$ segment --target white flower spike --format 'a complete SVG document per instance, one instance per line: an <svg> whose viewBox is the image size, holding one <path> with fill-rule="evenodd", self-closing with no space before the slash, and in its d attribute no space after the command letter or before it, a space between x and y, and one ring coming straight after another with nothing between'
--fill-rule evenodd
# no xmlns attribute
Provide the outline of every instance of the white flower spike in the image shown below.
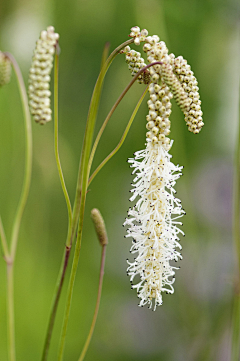
<svg viewBox="0 0 240 361"><path fill-rule="evenodd" d="M44 124L52 120L52 111L50 105L50 101L51 91L49 90L50 86L50 76L53 65L53 59L55 51L55 47L57 43L59 38L59 34L55 33L55 30L53 26L49 26L47 29L41 32L40 37L36 44L36 48L35 48L31 66L29 74L29 85L28 89L29 97L29 104L31 113L35 121L40 124Z"/></svg>
<svg viewBox="0 0 240 361"><path fill-rule="evenodd" d="M132 288L137 290L140 301L139 306L147 305L154 310L162 303L162 292L170 293L174 292L173 284L175 280L174 275L177 268L172 266L170 262L182 259L180 252L181 248L179 235L185 233L178 227L182 224L179 220L185 213L181 205L181 201L174 196L176 192L174 188L176 181L181 175L182 167L171 162L171 155L167 152L172 148L173 141L169 139L170 129L171 100L173 96L184 114L189 130L194 133L199 133L203 125L197 82L187 62L181 57L175 58L174 54L168 55L168 50L164 42L160 40L158 36L149 36L145 29L141 32L139 27L132 27L130 36L134 38L134 42L137 46L140 38L144 44L143 49L147 54L147 60L151 63L159 61L163 64L153 65L149 70L150 78L149 90L150 96L148 103L149 112L147 118L146 149L134 153L134 158L128 160L133 170L134 178L131 191L133 194L129 201L136 201L136 205L129 209L128 217L124 223L128 228L126 237L131 237L133 242L130 252L136 255L133 262L129 262L127 272L130 277ZM128 47L122 52L126 53L126 60L131 66L130 68L132 75L136 75L132 58L133 51ZM141 54L137 53L136 59L141 59ZM135 276L139 280L134 284ZM144 81L140 78L140 83Z"/></svg>

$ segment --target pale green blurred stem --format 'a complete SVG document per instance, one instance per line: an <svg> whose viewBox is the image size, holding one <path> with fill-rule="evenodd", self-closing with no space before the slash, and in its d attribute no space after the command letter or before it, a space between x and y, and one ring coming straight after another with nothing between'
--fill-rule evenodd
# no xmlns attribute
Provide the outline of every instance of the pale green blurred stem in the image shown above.
<svg viewBox="0 0 240 361"><path fill-rule="evenodd" d="M15 338L14 315L14 271L13 267L16 253L18 237L20 225L22 218L23 213L26 203L29 192L31 178L32 166L32 133L30 112L29 111L27 94L21 72L16 61L13 56L9 53L5 53L10 60L14 69L17 79L23 108L25 127L25 140L26 144L25 153L25 168L23 185L21 194L15 218L13 225L10 248L10 252L9 256L6 261L7 263L7 293L8 315L8 330L9 338L8 336L9 361L15 361Z"/></svg>
<svg viewBox="0 0 240 361"><path fill-rule="evenodd" d="M63 359L63 355L68 322L69 317L74 284L78 263L80 253L83 221L85 206L87 188L88 184L89 172L88 165L94 131L98 108L104 79L107 71L112 61L121 49L133 42L132 38L119 46L112 52L102 67L98 78L96 82L90 104L84 139L79 168L75 199L73 211L72 238L76 231L78 222L78 234L76 243L74 256L70 278L63 324L60 342L58 358L59 361ZM68 247L71 243L67 243ZM68 241L72 241L72 239Z"/></svg>
<svg viewBox="0 0 240 361"><path fill-rule="evenodd" d="M32 164L32 132L30 112L29 110L27 94L21 72L16 61L13 56L9 53L5 53L12 63L17 78L21 99L23 108L25 125L25 139L26 143L25 156L25 169L23 185L21 195L18 206L13 226L11 241L11 249L10 254L13 262L15 257L18 237L20 225L23 213L26 203L29 192L30 184L31 180Z"/></svg>
<svg viewBox="0 0 240 361"><path fill-rule="evenodd" d="M132 114L125 130L120 141L113 151L106 157L96 169L93 173L89 179L88 186L89 186L92 181L105 164L113 157L120 148L122 145L127 135L135 117L140 106L148 90L148 85L147 87L142 95L135 108Z"/></svg>
<svg viewBox="0 0 240 361"><path fill-rule="evenodd" d="M78 361L83 361L87 351L92 337L96 322L100 304L102 288L104 272L105 261L106 253L106 246L108 245L103 245L102 248L101 258L100 273L99 279L98 292L96 304L93 318L89 333L83 349Z"/></svg>
<svg viewBox="0 0 240 361"><path fill-rule="evenodd" d="M14 270L13 265L11 261L7 260L7 306L8 328L8 356L10 361L14 361L16 360L15 349L15 332L14 311Z"/></svg>
<svg viewBox="0 0 240 361"><path fill-rule="evenodd" d="M240 345L240 229L239 225L240 213L240 79L239 81L239 98L239 109L238 107L239 114L238 131L238 135L236 144L235 157L234 177L233 196L234 213L233 218L233 233L235 245L236 257L236 264L235 268L236 276L234 288L233 310L232 329L232 346L231 361L239 361ZM240 76L240 74L237 75Z"/></svg>
<svg viewBox="0 0 240 361"><path fill-rule="evenodd" d="M8 248L7 241L3 225L2 220L0 215L0 235L2 246L4 258L7 259L9 256L9 252Z"/></svg>

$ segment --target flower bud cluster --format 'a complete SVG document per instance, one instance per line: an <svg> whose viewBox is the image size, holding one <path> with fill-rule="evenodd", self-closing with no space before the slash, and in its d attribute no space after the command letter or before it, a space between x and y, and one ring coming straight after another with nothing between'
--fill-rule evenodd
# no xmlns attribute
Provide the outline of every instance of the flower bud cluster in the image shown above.
<svg viewBox="0 0 240 361"><path fill-rule="evenodd" d="M199 90L197 81L186 60L181 56L175 58L175 54L168 54L168 49L164 41L160 41L160 39L157 35L149 36L145 28L141 32L138 26L131 28L130 37L134 37L134 43L138 46L142 40L144 43L143 50L147 55L147 59L150 64L156 62L160 62L162 63L151 66L148 71L142 75L143 83L152 85L151 84L160 86L164 90L165 88L169 89L183 113L189 130L195 134L199 133L203 125L200 97L198 91ZM147 140L155 143L160 140L156 136L162 132L155 134L151 129L157 130L153 127L159 124L152 126L152 122L146 126L150 132L147 133ZM129 67L133 75L136 74L137 70L129 60L130 65ZM148 120L153 117L149 114L147 121L156 121L154 119ZM144 61L141 57L140 52L138 56L144 63ZM149 102L152 107L155 106ZM162 116L161 114L157 114L157 116ZM135 68L135 72L131 70ZM170 131L168 127L165 128Z"/></svg>
<svg viewBox="0 0 240 361"><path fill-rule="evenodd" d="M145 41L146 38L148 34L148 31L145 29L144 28L141 32L140 29L138 26L134 26L136 27L132 27L131 30L130 37L134 38L134 41L135 45L140 45L141 42Z"/></svg>
<svg viewBox="0 0 240 361"><path fill-rule="evenodd" d="M132 76L135 76L142 68L146 66L146 65L143 58L141 57L141 53L131 49L129 46L127 46L123 49L122 53L125 53L126 55L126 60L127 64ZM144 73L140 75L137 80L140 84L146 81L144 78Z"/></svg>
<svg viewBox="0 0 240 361"><path fill-rule="evenodd" d="M167 137L170 133L170 127L171 123L169 119L171 112L171 100L173 96L168 86L164 84L161 86L157 84L151 83L149 87L150 98L147 103L148 103L149 112L147 116L146 115L147 123L146 127L148 131L146 135L147 139L147 142L151 142L154 144L158 143L162 145L168 151L171 147L170 139Z"/></svg>
<svg viewBox="0 0 240 361"><path fill-rule="evenodd" d="M0 50L0 86L2 86L7 84L10 82L11 74L11 63L7 56L2 52Z"/></svg>
<svg viewBox="0 0 240 361"><path fill-rule="evenodd" d="M174 59L172 55L173 63L173 70L182 85L183 88L188 97L189 103L189 108L184 110L185 120L187 124L189 130L195 134L199 133L201 129L204 124L202 118L202 114L200 96L198 90L199 90L198 83L191 69L191 66L187 64L187 61L181 56Z"/></svg>
<svg viewBox="0 0 240 361"><path fill-rule="evenodd" d="M147 59L149 63L154 63L152 62L160 61L164 63L168 63L170 59L168 53L168 49L164 41L160 41L160 38L156 35L152 35L154 36L148 36L145 41L145 43L143 47L143 51L147 54ZM156 65L150 68L150 72L152 76L152 78L155 74L158 75L155 79L153 78L153 82L157 82L160 78L161 72L161 65Z"/></svg>
<svg viewBox="0 0 240 361"><path fill-rule="evenodd" d="M40 37L36 44L36 48L35 48L29 75L29 86L28 90L29 96L30 101L29 102L31 113L34 119L37 123L44 124L50 121L52 112L50 106L50 97L51 93L49 89L50 87L50 75L53 65L53 58L55 51L56 44L59 38L59 34L55 33L54 28L55 27L49 26L46 31L42 31Z"/></svg>
<svg viewBox="0 0 240 361"><path fill-rule="evenodd" d="M191 101L188 96L177 77L173 72L173 69L171 65L167 63L167 64L164 63L161 68L161 72L164 82L168 85L171 90L176 101L180 108L183 112L188 111Z"/></svg>

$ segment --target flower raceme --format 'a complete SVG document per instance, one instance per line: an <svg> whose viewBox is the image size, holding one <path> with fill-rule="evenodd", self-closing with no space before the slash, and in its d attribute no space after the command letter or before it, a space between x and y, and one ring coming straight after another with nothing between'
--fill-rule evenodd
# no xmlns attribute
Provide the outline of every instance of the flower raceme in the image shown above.
<svg viewBox="0 0 240 361"><path fill-rule="evenodd" d="M144 42L143 50L147 53L147 59L150 64L160 60L162 64L153 65L149 71L149 90L150 98L147 103L149 110L147 117L146 149L134 153L134 157L128 160L135 176L133 181L130 201L136 201L136 205L129 209L128 216L124 223L128 228L126 237L131 237L133 241L130 252L136 255L134 262L130 262L127 271L134 290L136 288L140 301L139 306L147 305L155 310L157 306L162 304L162 292L170 293L174 292L173 286L176 267L171 266L170 261L182 259L180 252L181 248L179 234L185 235L178 226L183 224L179 220L185 213L181 205L181 201L174 196L176 192L174 188L176 181L181 175L182 167L174 165L171 161L171 155L167 152L172 148L173 141L168 137L170 130L171 99L174 97L177 103L184 114L188 129L195 134L199 133L203 125L200 99L196 80L187 61L180 56L176 58L174 54L168 55L168 50L165 43L156 36L149 36L146 29L140 31L139 27L132 27L130 35L134 40L135 45L139 45ZM126 54L126 60L133 76L145 65L140 53L132 50L128 46L121 52ZM142 76L138 82L143 83ZM136 276L139 282L134 282Z"/></svg>
<svg viewBox="0 0 240 361"><path fill-rule="evenodd" d="M49 26L46 30L42 31L36 45L29 74L29 85L28 89L29 97L29 104L31 113L35 121L40 124L44 124L50 121L52 117L51 118L52 111L50 107L50 97L51 93L49 89L50 87L50 75L53 65L53 58L55 51L56 44L59 38L59 34L55 33L54 26Z"/></svg>

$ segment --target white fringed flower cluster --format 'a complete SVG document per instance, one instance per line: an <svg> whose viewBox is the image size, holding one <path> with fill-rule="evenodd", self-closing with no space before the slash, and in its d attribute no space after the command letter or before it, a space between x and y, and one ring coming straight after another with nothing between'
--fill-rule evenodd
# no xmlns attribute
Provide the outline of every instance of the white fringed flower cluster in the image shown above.
<svg viewBox="0 0 240 361"><path fill-rule="evenodd" d="M0 51L0 86L3 86L9 83L11 78L11 63L7 56L4 53Z"/></svg>
<svg viewBox="0 0 240 361"><path fill-rule="evenodd" d="M130 252L137 255L133 262L128 262L129 266L127 270L133 288L137 290L140 301L139 306L147 305L155 310L157 306L162 304L162 292L173 293L173 288L175 268L169 263L173 260L177 261L183 257L177 249L181 249L179 234L184 234L178 227L182 224L179 220L185 213L181 205L181 201L176 197L174 188L176 181L181 175L182 167L174 165L171 161L171 156L168 152L173 143L168 137L170 130L171 100L173 96L184 114L189 130L194 133L199 133L203 125L202 119L201 104L198 91L197 82L187 62L181 57L175 58L174 54L168 55L168 50L165 43L156 36L148 36L147 30L140 31L140 27L133 27L129 36L134 37L134 43L138 45L144 41L143 49L147 54L147 60L151 63L158 61L162 63L150 67L149 71L150 79L149 90L150 98L147 103L149 110L147 117L146 149L136 152L133 159L128 160L133 169L134 178L131 191L133 195L129 201L136 201L136 205L129 209L128 217L124 223L128 228L126 237L130 237L134 240ZM122 52L127 56L130 51L129 47ZM138 281L133 283L137 276Z"/></svg>
<svg viewBox="0 0 240 361"><path fill-rule="evenodd" d="M123 225L129 226L126 237L133 237L133 244L131 248L131 253L138 253L133 263L128 262L129 266L127 271L130 277L131 283L138 274L140 277L140 282L131 287L136 288L140 299L139 307L147 304L155 310L157 306L162 304L162 292L173 293L174 291L173 286L175 270L177 268L170 265L170 261L181 259L181 255L175 248L181 249L178 234L183 233L177 226L182 223L177 220L184 214L180 200L174 196L175 192L174 187L176 181L180 176L182 167L176 166L170 161L171 157L159 141L156 145L148 141L146 149L135 153L135 159L128 159L136 176L133 181L133 195L130 199L131 202L138 198L136 205L128 212L128 217Z"/></svg>
<svg viewBox="0 0 240 361"><path fill-rule="evenodd" d="M50 99L51 93L49 89L50 87L50 75L53 65L53 58L55 51L55 47L57 42L59 38L59 34L55 33L54 26L49 26L45 32L45 30L41 32L40 38L37 42L32 61L32 63L29 74L29 86L28 90L29 96L29 104L31 113L34 119L37 123L44 124L47 122L51 121L51 117L52 111L50 107Z"/></svg>

